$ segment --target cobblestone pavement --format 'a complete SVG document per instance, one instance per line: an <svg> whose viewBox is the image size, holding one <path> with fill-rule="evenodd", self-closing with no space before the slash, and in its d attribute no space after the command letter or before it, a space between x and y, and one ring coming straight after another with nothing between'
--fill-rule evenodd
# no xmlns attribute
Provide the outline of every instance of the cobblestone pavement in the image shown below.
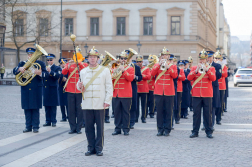
<svg viewBox="0 0 252 167"><path fill-rule="evenodd" d="M81 136L75 135L70 137L64 132L68 130L68 123L58 123L57 126L61 131L57 134L57 130L50 127L41 129L39 134L21 134L24 127L24 114L20 102L20 86L0 86L0 165L15 166L11 162L19 164L18 166L48 167L67 166L158 166L252 166L252 104L252 88L247 86L234 87L230 81L230 88L228 102L228 112L224 114L221 126L215 125L214 139L210 139L206 138L205 133L201 131L198 138L192 139L189 138L192 127L192 118L193 112L189 112L189 119L181 119L181 124L174 126L175 130L171 132L170 137L156 137L156 119L147 118L147 124L139 123L135 125L135 129L130 131L130 135L125 137L124 135L112 136L114 126L112 118L110 124L105 125L104 157L91 156L89 157L84 156L84 152L87 151L87 143L84 132ZM41 125L45 122L44 108L40 110ZM61 114L58 107L57 121L61 120ZM50 148L55 151L45 151ZM10 161L10 157L17 157ZM69 139L71 142L67 143ZM60 143L65 141L66 143Z"/></svg>

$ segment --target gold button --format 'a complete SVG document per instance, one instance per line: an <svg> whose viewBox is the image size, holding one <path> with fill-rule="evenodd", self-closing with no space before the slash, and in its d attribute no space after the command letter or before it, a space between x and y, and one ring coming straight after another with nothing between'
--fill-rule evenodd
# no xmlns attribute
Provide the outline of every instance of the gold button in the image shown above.
<svg viewBox="0 0 252 167"><path fill-rule="evenodd" d="M45 87L46 89L46 86Z"/></svg>
<svg viewBox="0 0 252 167"><path fill-rule="evenodd" d="M31 88L28 89L31 90Z"/></svg>
<svg viewBox="0 0 252 167"><path fill-rule="evenodd" d="M46 79L45 81L47 81Z"/></svg>

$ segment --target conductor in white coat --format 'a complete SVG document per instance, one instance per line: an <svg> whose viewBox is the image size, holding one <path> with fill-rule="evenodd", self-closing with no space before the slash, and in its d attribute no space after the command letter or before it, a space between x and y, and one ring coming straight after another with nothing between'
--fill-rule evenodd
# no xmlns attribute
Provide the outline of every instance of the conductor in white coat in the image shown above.
<svg viewBox="0 0 252 167"><path fill-rule="evenodd" d="M105 109L109 107L112 99L113 93L113 89L111 75L109 69L98 64L99 56L99 52L94 47L89 51L88 56L89 66L81 70L80 75L81 83L80 80L77 84L77 89L84 93L84 100L82 100L82 108L84 112L85 118L85 131L88 143L88 150L85 154L87 157L95 153L98 157L103 155L102 149L103 151L104 135L104 125ZM95 123L97 132L95 134Z"/></svg>

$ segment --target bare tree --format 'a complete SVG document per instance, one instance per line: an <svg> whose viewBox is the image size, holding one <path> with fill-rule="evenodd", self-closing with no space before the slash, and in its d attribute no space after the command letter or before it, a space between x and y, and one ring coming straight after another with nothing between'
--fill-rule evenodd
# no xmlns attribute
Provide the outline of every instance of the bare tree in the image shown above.
<svg viewBox="0 0 252 167"><path fill-rule="evenodd" d="M7 29L6 34L6 38L10 38L14 44L17 50L17 57L18 63L20 60L20 52L21 48L27 44L32 43L49 42L51 40L52 32L51 30L57 27L59 24L58 22L54 25L51 24L51 20L54 15L52 11L41 10L42 6L37 6L31 5L32 0L5 0L5 12ZM36 1L32 2L36 4Z"/></svg>

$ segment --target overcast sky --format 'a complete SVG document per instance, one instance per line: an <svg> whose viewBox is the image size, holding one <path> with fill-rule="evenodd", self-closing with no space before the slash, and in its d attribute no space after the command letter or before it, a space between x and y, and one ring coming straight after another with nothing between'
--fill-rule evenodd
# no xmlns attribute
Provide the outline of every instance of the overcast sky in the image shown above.
<svg viewBox="0 0 252 167"><path fill-rule="evenodd" d="M252 0L223 0L224 9L225 17L226 17L231 30L231 36L240 36L238 37L242 40L249 40L249 36L251 35L252 25Z"/></svg>

